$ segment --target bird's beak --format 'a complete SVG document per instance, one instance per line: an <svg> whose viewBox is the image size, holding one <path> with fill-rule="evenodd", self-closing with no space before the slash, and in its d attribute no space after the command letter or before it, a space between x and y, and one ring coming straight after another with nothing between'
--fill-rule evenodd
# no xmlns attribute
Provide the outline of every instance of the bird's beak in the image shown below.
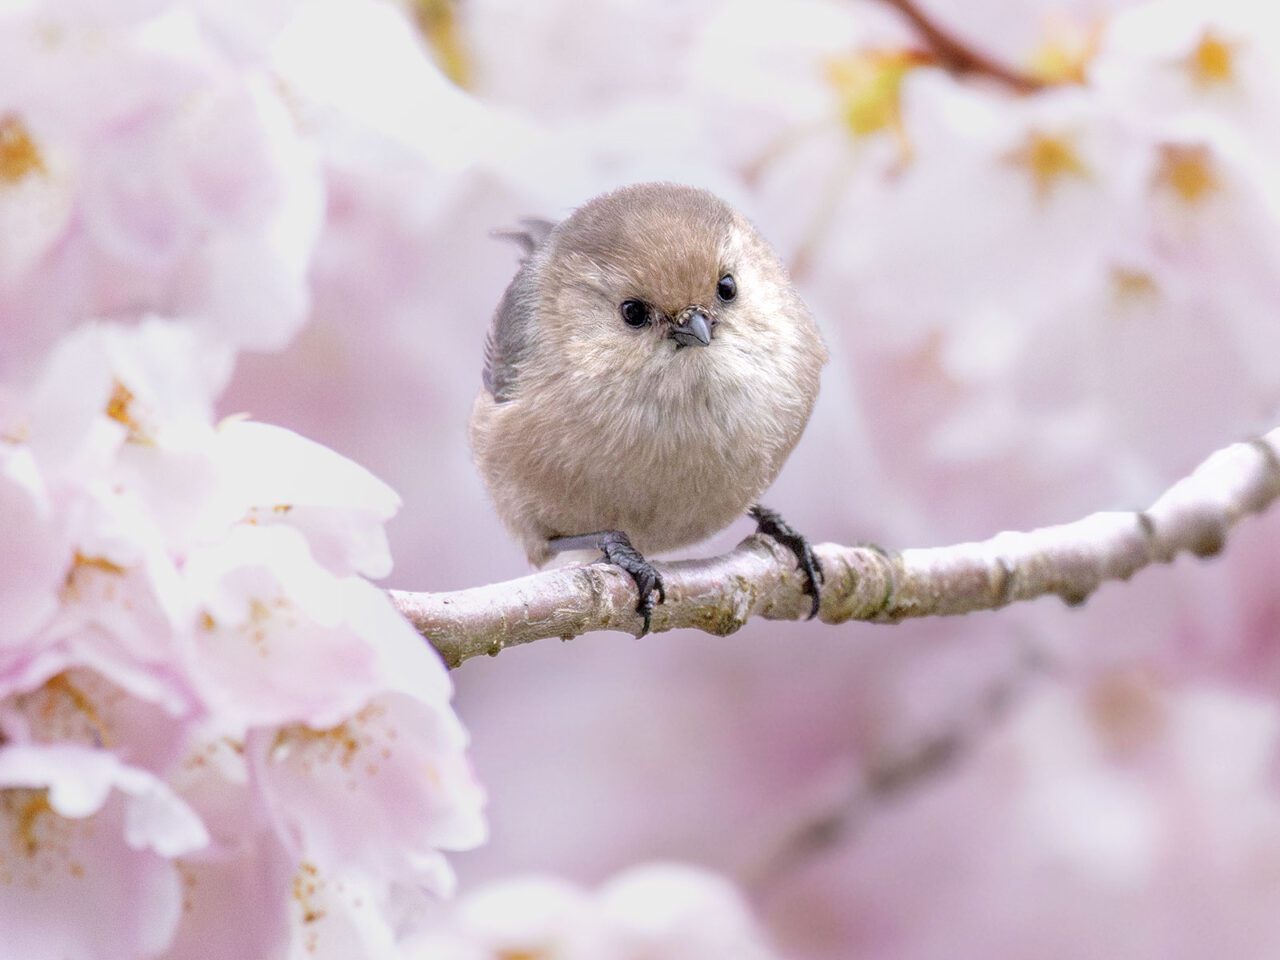
<svg viewBox="0 0 1280 960"><path fill-rule="evenodd" d="M692 346L706 346L710 344L713 321L701 307L690 307L682 311L676 319L669 336L676 341L679 347Z"/></svg>

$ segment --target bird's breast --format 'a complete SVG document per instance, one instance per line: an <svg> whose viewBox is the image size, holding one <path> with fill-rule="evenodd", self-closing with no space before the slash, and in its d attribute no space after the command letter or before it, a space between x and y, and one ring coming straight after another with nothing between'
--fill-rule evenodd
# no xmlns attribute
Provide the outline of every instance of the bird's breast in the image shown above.
<svg viewBox="0 0 1280 960"><path fill-rule="evenodd" d="M611 529L624 530L641 551L661 552L702 541L739 517L770 483L802 430L811 403L772 371L710 364L673 366L687 359L682 352L643 376L559 376L543 381L543 389L493 410L494 442L486 447L488 468L519 504L522 521L546 537ZM711 360L715 342L704 350Z"/></svg>

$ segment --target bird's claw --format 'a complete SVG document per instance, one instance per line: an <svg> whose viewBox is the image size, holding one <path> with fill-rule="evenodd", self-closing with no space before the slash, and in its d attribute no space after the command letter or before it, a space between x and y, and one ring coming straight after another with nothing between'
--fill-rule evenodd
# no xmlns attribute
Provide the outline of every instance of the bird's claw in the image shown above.
<svg viewBox="0 0 1280 960"><path fill-rule="evenodd" d="M642 554L634 548L624 533L612 532L601 538L602 561L617 566L630 575L636 586L639 596L636 612L644 619L640 636L644 637L650 630L652 613L655 605L653 595L656 591L658 604L666 601L665 588L662 576Z"/></svg>
<svg viewBox="0 0 1280 960"><path fill-rule="evenodd" d="M788 524L776 511L757 504L750 509L749 516L757 521L757 533L766 534L793 553L798 567L805 575L804 593L811 596L813 605L807 619L812 619L818 614L820 607L820 586L825 578L822 568L807 539Z"/></svg>

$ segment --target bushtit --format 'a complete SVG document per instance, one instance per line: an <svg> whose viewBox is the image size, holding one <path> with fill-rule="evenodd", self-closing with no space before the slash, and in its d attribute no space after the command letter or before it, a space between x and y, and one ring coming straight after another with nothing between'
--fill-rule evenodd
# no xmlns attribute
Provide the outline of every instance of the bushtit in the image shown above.
<svg viewBox="0 0 1280 960"><path fill-rule="evenodd" d="M664 600L662 578L643 556L703 541L749 509L761 532L774 536L795 553L817 612L821 572L807 543L774 512L753 503L775 478L810 418L827 352L816 327L777 256L747 220L710 192L671 184L640 184L594 198L558 224L527 219L524 230L506 234L523 245L525 258L497 308L486 343L483 386L472 411L470 433L475 459L502 520L538 566L560 551L591 548L631 575L641 596L637 608L648 632L654 595Z"/></svg>

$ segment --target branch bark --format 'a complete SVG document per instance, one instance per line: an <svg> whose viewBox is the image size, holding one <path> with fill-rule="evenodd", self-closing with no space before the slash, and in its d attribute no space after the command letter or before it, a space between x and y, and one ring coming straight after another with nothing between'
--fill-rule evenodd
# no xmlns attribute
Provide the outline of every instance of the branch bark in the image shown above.
<svg viewBox="0 0 1280 960"><path fill-rule="evenodd" d="M1032 531L1001 533L985 541L891 553L873 546L818 545L815 550L826 576L819 616L827 624L860 621L895 623L908 618L965 614L1053 594L1072 605L1083 603L1103 582L1127 579L1149 564L1170 562L1182 551L1206 558L1221 551L1231 528L1246 515L1262 512L1280 496L1280 431L1279 427L1260 438L1221 449L1167 491L1145 512L1098 512L1075 522ZM598 629L637 633L641 627L632 580L625 573L606 564L590 564L550 570L507 582L443 593L389 591L394 604L452 667L481 654L495 655L508 647L554 636L566 640ZM754 616L783 621L805 618L811 604L791 554L764 536L750 536L729 553L713 558L656 564L664 575L667 599L654 610L653 632L689 627L720 635L732 634Z"/></svg>

